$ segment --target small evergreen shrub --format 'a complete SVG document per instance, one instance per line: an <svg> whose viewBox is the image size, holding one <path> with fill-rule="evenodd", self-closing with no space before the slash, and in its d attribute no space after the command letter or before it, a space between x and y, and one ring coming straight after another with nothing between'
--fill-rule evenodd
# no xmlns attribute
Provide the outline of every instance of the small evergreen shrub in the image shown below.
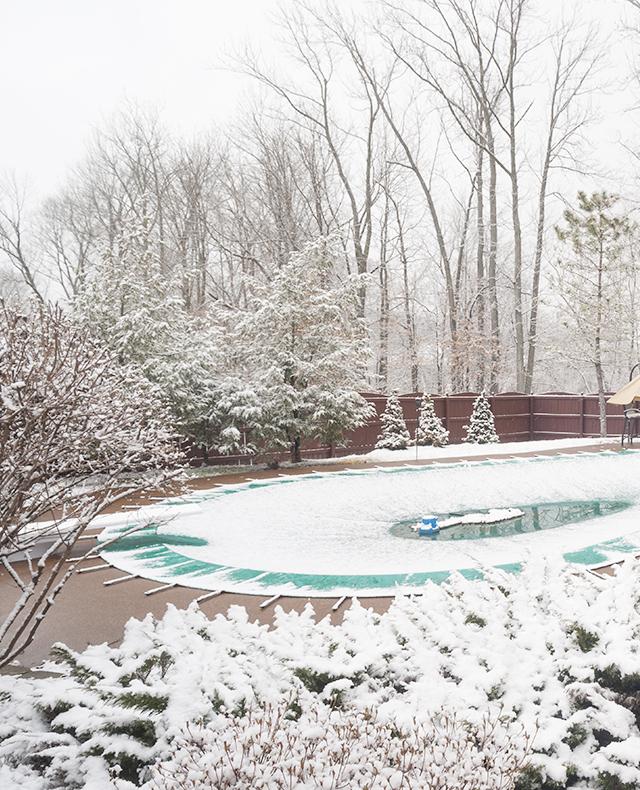
<svg viewBox="0 0 640 790"><path fill-rule="evenodd" d="M376 443L376 449L389 449L393 450L406 449L409 445L411 440L409 432L406 425L401 404L395 392L389 396L387 402L386 407L381 417L382 429Z"/></svg>
<svg viewBox="0 0 640 790"><path fill-rule="evenodd" d="M474 402L473 409L469 424L464 426L466 431L464 442L479 444L499 443L499 438L495 429L495 423L494 418L489 401L483 392L478 396Z"/></svg>
<svg viewBox="0 0 640 790"><path fill-rule="evenodd" d="M570 632L574 637L581 651L585 653L591 651L599 642L599 635L589 631L578 624L574 624L570 630Z"/></svg>
<svg viewBox="0 0 640 790"><path fill-rule="evenodd" d="M598 776L597 787L600 790L637 790L640 788L640 784L636 782L622 782L619 777L613 774L607 772L603 772Z"/></svg>
<svg viewBox="0 0 640 790"><path fill-rule="evenodd" d="M416 444L423 446L429 446L440 447L444 446L448 443L449 435L449 431L445 429L441 420L436 414L433 400L428 394L424 394L422 399L419 411L416 432Z"/></svg>

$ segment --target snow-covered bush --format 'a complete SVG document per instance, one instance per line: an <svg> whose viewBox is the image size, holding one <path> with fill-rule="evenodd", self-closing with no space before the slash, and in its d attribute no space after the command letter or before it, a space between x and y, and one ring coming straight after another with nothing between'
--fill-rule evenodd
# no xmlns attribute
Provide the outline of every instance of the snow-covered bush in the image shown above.
<svg viewBox="0 0 640 790"><path fill-rule="evenodd" d="M423 446L431 446L440 447L444 446L448 443L449 435L449 431L445 429L441 420L436 414L433 400L428 394L424 394L422 399L418 415L418 420L416 430L416 444Z"/></svg>
<svg viewBox="0 0 640 790"><path fill-rule="evenodd" d="M496 443L500 441L496 432L494 418L489 401L483 391L476 399L473 405L473 409L469 424L464 426L466 433L464 442L480 444Z"/></svg>
<svg viewBox="0 0 640 790"><path fill-rule="evenodd" d="M519 576L491 570L485 581L468 581L458 575L443 585L427 585L423 597L397 599L385 615L356 606L347 611L342 625L316 621L310 606L301 613L277 611L273 628L249 622L246 610L232 606L228 615L209 620L196 607L183 612L170 607L162 620L129 621L120 647L94 646L79 654L60 648L55 657L60 678L29 679L0 677L0 777L31 770L46 789L114 787L129 790L169 771L182 780L186 761L192 759L194 771L215 770L218 752L208 746L217 733L234 744L261 751L267 729L287 704L293 724L282 722L274 743L291 734L292 765L303 734L313 736L314 721L321 721L326 741L310 739L321 767L341 726L349 727L356 752L369 727L374 756L380 732L393 723L402 731L429 733L443 711L469 732L497 722L497 743L524 749L529 742L532 750L515 784L515 790L586 788L629 790L640 786L640 566L629 562L614 577L605 580L570 568L537 564L526 567ZM269 770L267 754L254 770ZM456 728L455 743L467 736ZM368 722L366 711L373 710L376 717ZM389 750L398 744L388 738Z"/></svg>
<svg viewBox="0 0 640 790"><path fill-rule="evenodd" d="M362 426L369 417L375 416L375 410L373 406L365 401L363 397L353 389L337 387L333 389L321 387L313 394L314 410L311 420L314 427L312 435L328 446L330 455L333 455L333 451L336 446L345 445L345 433L348 425L351 429Z"/></svg>
<svg viewBox="0 0 640 790"><path fill-rule="evenodd" d="M381 416L381 432L377 439L376 445L376 449L389 449L393 450L404 449L410 444L411 438L405 422L402 407L396 394L393 393L388 397L385 409Z"/></svg>
<svg viewBox="0 0 640 790"><path fill-rule="evenodd" d="M477 724L462 722L442 712L424 721L415 719L404 723L393 720L382 720L371 710L336 710L316 699L302 709L295 699L264 709L251 709L245 715L220 718L214 723L186 728L185 733L172 742L169 757L152 767L150 786L156 790L202 790L206 788L245 790L261 787L283 790L296 787L348 788L352 790L390 790L395 787L410 790L512 790L528 754L529 740L513 722L484 718Z"/></svg>

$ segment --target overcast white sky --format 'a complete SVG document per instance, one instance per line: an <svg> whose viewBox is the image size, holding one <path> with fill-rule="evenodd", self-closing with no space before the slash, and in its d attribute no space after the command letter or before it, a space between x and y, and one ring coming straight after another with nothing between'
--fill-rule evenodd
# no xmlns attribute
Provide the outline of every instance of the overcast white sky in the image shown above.
<svg viewBox="0 0 640 790"><path fill-rule="evenodd" d="M127 101L159 109L166 124L186 136L233 116L243 85L239 78L215 68L225 54L247 38L273 58L279 52L271 19L283 0L273 0L0 0L0 67L3 114L0 123L0 172L14 172L21 181L27 177L33 192L42 193L55 189L67 169L80 159L91 130L102 125ZM603 25L613 26L625 0L539 0L553 7L579 8L582 15L601 19ZM613 133L624 122L621 97L620 113L611 126ZM360 4L368 0L341 0L341 6Z"/></svg>
<svg viewBox="0 0 640 790"><path fill-rule="evenodd" d="M214 68L224 52L248 36L259 46L266 40L270 48L269 17L277 8L277 0L0 0L0 69L3 114L0 123L0 171L12 170L21 178L27 173L38 191L54 187L66 169L80 157L92 128L103 124L126 100L159 108L166 121L175 129L186 134L232 115L240 87L238 79Z"/></svg>

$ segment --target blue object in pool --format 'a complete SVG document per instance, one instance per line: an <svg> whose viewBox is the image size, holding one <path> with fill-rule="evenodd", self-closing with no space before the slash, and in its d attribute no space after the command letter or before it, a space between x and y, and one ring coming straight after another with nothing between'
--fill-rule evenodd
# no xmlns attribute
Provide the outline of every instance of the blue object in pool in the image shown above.
<svg viewBox="0 0 640 790"><path fill-rule="evenodd" d="M418 529L418 534L421 536L426 536L433 535L439 532L438 519L436 516L429 516L421 518L422 525Z"/></svg>

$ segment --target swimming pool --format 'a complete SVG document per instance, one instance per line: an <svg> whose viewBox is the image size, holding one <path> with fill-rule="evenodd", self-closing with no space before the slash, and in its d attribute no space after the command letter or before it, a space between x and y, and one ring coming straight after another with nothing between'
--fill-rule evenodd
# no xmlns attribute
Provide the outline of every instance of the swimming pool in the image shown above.
<svg viewBox="0 0 640 790"><path fill-rule="evenodd" d="M476 579L490 566L516 572L532 556L554 556L586 567L612 561L640 549L640 452L631 450L546 457L396 467L287 476L212 489L144 508L106 528L100 539L112 539L137 524L144 529L103 549L102 556L116 567L162 583L176 583L201 589L304 596L349 595L386 595L417 590L428 581L444 581L454 570ZM518 523L454 526L450 535L433 541L402 533L423 513L447 514L516 506L526 514Z"/></svg>

